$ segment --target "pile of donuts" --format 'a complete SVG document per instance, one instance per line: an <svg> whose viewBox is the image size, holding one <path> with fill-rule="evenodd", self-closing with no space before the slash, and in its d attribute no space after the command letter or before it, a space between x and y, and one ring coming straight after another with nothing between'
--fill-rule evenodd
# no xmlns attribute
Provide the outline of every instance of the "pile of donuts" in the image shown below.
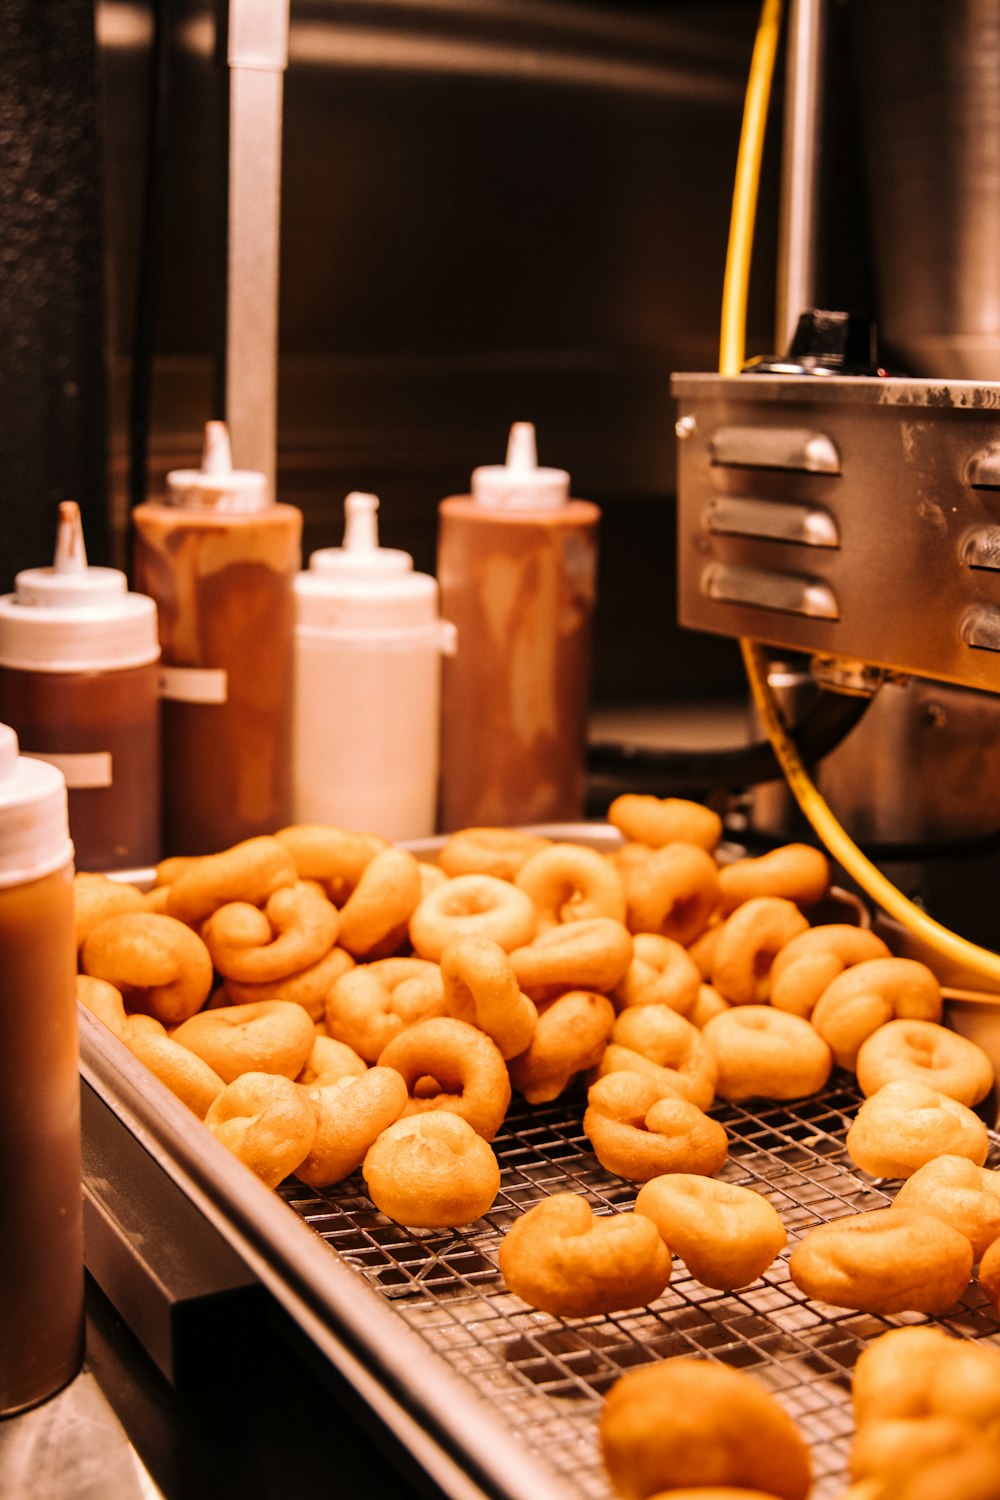
<svg viewBox="0 0 1000 1500"><path fill-rule="evenodd" d="M601 1452L615 1491L624 1500L806 1500L812 1484L810 1451L790 1414L751 1375L704 1359L683 1356L633 1369L611 1387L601 1415ZM996 1500L1000 1492L1000 1351L924 1325L891 1329L865 1345L851 1378L855 1428L849 1462L850 1483L841 1500Z"/></svg>
<svg viewBox="0 0 1000 1500"><path fill-rule="evenodd" d="M324 1188L361 1169L372 1203L388 1217L414 1228L461 1226L488 1212L500 1186L493 1141L516 1089L530 1104L555 1100L582 1074L589 1084L583 1128L604 1168L641 1186L633 1211L595 1217L583 1195L554 1194L521 1216L507 1232L498 1257L510 1291L540 1310L575 1318L645 1305L666 1288L676 1256L706 1286L730 1290L757 1280L787 1244L780 1217L761 1194L716 1178L728 1155L727 1131L708 1112L715 1100L798 1099L823 1088L834 1066L855 1070L865 1101L847 1137L848 1152L864 1173L907 1181L891 1208L841 1217L806 1234L790 1256L790 1274L807 1295L834 1305L882 1313L941 1311L954 1303L979 1261L982 1286L1000 1300L1000 1192L986 1163L988 1131L973 1107L991 1090L994 1071L984 1051L941 1024L942 990L924 964L894 956L868 928L810 918L829 889L829 865L818 849L793 843L759 857L719 861L720 819L711 809L682 799L623 795L608 810L622 843L611 853L517 829L468 828L449 836L432 864L376 836L301 824L209 856L164 860L148 892L93 873L75 877L81 1000L269 1186L291 1175Z"/></svg>

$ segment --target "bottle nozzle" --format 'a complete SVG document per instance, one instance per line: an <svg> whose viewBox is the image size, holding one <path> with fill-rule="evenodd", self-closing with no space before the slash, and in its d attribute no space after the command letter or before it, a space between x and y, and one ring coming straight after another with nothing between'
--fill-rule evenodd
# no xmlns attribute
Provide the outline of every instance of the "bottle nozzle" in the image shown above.
<svg viewBox="0 0 1000 1500"><path fill-rule="evenodd" d="M551 510L566 504L569 496L570 476L565 470L537 467L535 425L530 422L515 422L510 428L505 464L477 468L473 473L471 488L473 499L488 508L511 510Z"/></svg>
<svg viewBox="0 0 1000 1500"><path fill-rule="evenodd" d="M70 500L59 503L58 520L53 566L56 573L62 575L87 573L87 560L80 509L77 502Z"/></svg>
<svg viewBox="0 0 1000 1500"><path fill-rule="evenodd" d="M537 454L535 425L529 422L515 422L510 428L506 458L506 468L524 472L534 471L537 467Z"/></svg>
<svg viewBox="0 0 1000 1500"><path fill-rule="evenodd" d="M224 421L214 420L206 422L205 427L202 466L203 471L210 474L229 474L233 469L231 446L227 425Z"/></svg>
<svg viewBox="0 0 1000 1500"><path fill-rule="evenodd" d="M379 550L377 514L380 500L374 495L360 492L352 492L345 498L345 526L343 542L344 550L354 552L370 552Z"/></svg>
<svg viewBox="0 0 1000 1500"><path fill-rule="evenodd" d="M196 470L172 470L167 475L167 499L169 503L193 509L213 509L219 512L250 512L265 509L268 503L267 478L262 472L234 470L228 426L223 420L209 420L205 425L201 468Z"/></svg>

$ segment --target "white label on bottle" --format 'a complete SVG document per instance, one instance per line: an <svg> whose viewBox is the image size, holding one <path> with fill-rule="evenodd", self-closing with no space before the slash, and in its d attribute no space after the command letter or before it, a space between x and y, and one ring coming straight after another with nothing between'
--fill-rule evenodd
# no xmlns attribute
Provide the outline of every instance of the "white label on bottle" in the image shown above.
<svg viewBox="0 0 1000 1500"><path fill-rule="evenodd" d="M57 753L25 752L52 765L62 772L68 789L104 788L113 785L111 752L73 753Z"/></svg>
<svg viewBox="0 0 1000 1500"><path fill-rule="evenodd" d="M226 669L193 668L170 666L162 666L159 675L159 690L161 698L183 702L207 704L221 704L227 702L228 690L228 678Z"/></svg>

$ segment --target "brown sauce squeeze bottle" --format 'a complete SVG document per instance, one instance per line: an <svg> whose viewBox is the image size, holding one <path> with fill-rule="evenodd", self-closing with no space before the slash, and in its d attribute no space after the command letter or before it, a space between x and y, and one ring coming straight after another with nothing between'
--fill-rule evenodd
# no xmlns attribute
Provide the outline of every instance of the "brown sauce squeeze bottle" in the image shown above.
<svg viewBox="0 0 1000 1500"><path fill-rule="evenodd" d="M159 860L160 709L158 691L159 646L155 602L129 590L125 574L115 569L88 565L79 509L74 501L61 504L53 566L24 570L16 576L13 593L0 599L0 719L16 731L23 753L51 761L64 775L68 791L69 818L78 868L95 871L138 869Z"/></svg>
<svg viewBox="0 0 1000 1500"><path fill-rule="evenodd" d="M509 825L578 820L583 814L592 617L596 591L598 506L570 498L566 471L536 467L534 426L516 422L511 430L506 464L476 469L470 495L446 498L440 506L437 568L442 613L457 630L457 650L443 668L440 821L442 831L477 825Z"/></svg>
<svg viewBox="0 0 1000 1500"><path fill-rule="evenodd" d="M293 717L294 579L300 565L302 516L298 508L270 501L264 474L233 469L225 423L207 423L203 468L168 473L168 500L142 503L135 510L135 583L154 598L159 612L163 741L163 833L165 852L196 855L218 851L253 836L277 830L292 819L292 729Z"/></svg>

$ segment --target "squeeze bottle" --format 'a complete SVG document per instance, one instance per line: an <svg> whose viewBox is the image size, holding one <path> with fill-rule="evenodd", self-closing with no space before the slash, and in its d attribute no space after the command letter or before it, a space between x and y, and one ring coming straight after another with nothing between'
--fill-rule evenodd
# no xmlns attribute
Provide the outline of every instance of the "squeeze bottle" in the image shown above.
<svg viewBox="0 0 1000 1500"><path fill-rule="evenodd" d="M598 506L569 497L570 479L564 470L537 467L534 425L521 421L511 427L506 464L475 469L470 495L445 498L439 509L438 570L442 612L457 628L458 650L443 672L440 825L444 832L471 825L507 825L579 819L583 812L592 619L596 588Z"/></svg>
<svg viewBox="0 0 1000 1500"><path fill-rule="evenodd" d="M141 868L159 860L160 721L156 606L151 598L129 591L125 574L115 569L88 565L79 508L74 501L61 503L53 565L20 571L11 594L0 598L0 718L15 730L24 753L50 761L63 773L68 790L69 817L78 868L95 871Z"/></svg>
<svg viewBox="0 0 1000 1500"><path fill-rule="evenodd" d="M300 563L302 516L297 508L271 501L262 472L234 470L225 423L207 422L202 469L169 472L165 501L145 502L135 508L135 582L157 601L162 655L163 836L166 853L199 855L220 850L255 835L270 833L291 821L294 603L293 582Z"/></svg>
<svg viewBox="0 0 1000 1500"><path fill-rule="evenodd" d="M346 497L343 546L316 550L296 580L296 677L294 812L295 822L324 822L393 839L425 838L435 831L439 758L441 657L454 650L454 627L438 617L438 585L432 576L415 571L409 553L379 546L377 524L378 498L355 491Z"/></svg>
<svg viewBox="0 0 1000 1500"><path fill-rule="evenodd" d="M84 1288L81 1155L73 886L73 847L69 835L66 786L62 773L50 763L18 754L17 736L9 726L0 724L0 1160L4 1161L3 1222L0 1246L0 1414L9 1415L40 1402L66 1384L81 1367L84 1333Z"/></svg>

